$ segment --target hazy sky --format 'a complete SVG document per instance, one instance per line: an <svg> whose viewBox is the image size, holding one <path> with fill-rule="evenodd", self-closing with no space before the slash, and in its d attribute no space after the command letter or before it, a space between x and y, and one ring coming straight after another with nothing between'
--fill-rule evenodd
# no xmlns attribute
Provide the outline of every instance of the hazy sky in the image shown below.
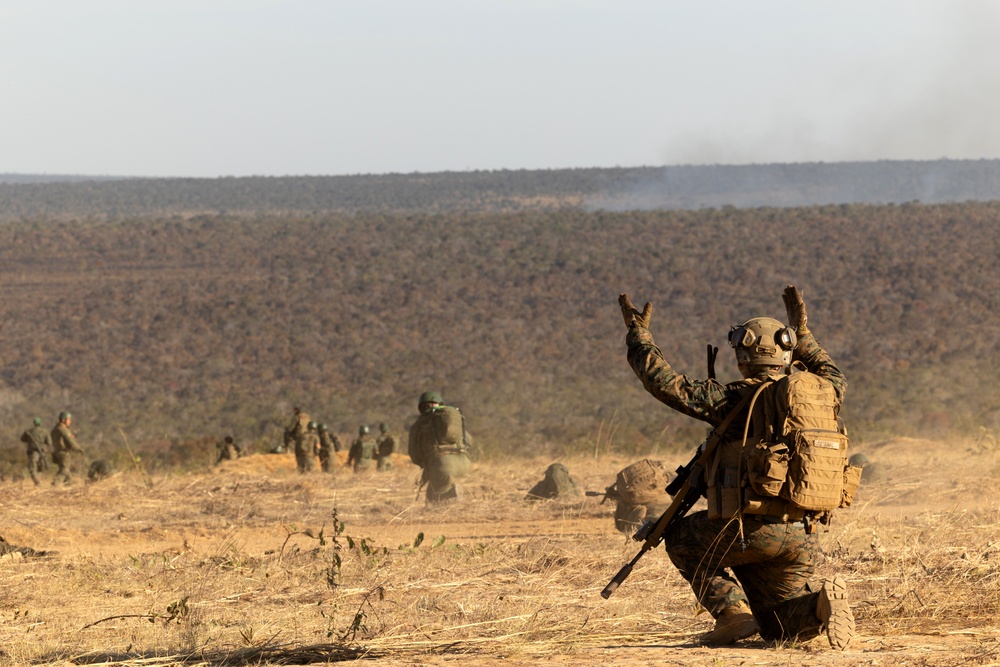
<svg viewBox="0 0 1000 667"><path fill-rule="evenodd" d="M0 129L0 173L179 176L338 174L487 169L1000 157L1000 3L987 0L864 0L752 2L747 0L5 0L0 6Z"/></svg>

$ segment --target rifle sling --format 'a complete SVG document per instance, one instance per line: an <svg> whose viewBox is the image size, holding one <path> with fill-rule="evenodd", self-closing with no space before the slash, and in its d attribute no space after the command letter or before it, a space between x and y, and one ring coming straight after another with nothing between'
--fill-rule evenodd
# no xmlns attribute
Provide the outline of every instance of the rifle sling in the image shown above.
<svg viewBox="0 0 1000 667"><path fill-rule="evenodd" d="M667 526L684 503L693 486L691 478L696 474L705 474L705 464L714 453L717 446L728 428L742 410L756 394L747 393L738 404L713 431L706 443L703 451L681 488L674 497L673 501L658 521L656 525L644 542L643 549L644 551L657 546L662 540L662 536Z"/></svg>

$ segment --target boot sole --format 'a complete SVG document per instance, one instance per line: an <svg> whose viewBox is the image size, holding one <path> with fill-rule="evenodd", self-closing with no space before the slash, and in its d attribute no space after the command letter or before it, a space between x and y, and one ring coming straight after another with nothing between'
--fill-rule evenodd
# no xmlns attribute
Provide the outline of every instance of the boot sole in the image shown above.
<svg viewBox="0 0 1000 667"><path fill-rule="evenodd" d="M821 599L819 608L824 610L826 616L823 620L831 647L838 650L844 650L856 636L856 626L854 617L849 605L846 581L840 576L824 581L820 594Z"/></svg>

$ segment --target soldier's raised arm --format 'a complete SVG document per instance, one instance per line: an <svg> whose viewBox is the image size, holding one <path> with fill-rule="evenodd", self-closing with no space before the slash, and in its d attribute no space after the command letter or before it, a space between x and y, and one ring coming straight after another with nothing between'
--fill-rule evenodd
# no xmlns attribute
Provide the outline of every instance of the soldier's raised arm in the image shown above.
<svg viewBox="0 0 1000 667"><path fill-rule="evenodd" d="M801 361L810 372L825 378L833 384L839 403L843 402L847 387L847 380L843 373L835 364L830 356L821 346L808 327L808 317L802 293L793 285L788 285L781 296L785 306L789 326L794 327L798 339L793 354L793 361Z"/></svg>
<svg viewBox="0 0 1000 667"><path fill-rule="evenodd" d="M665 359L660 349L655 343L649 329L652 307L648 302L641 312L634 307L627 293L619 295L619 303L624 321L628 329L626 336L628 362L646 390L658 400L679 412L714 425L721 423L731 406L732 394L724 385L713 379L700 380L678 373Z"/></svg>

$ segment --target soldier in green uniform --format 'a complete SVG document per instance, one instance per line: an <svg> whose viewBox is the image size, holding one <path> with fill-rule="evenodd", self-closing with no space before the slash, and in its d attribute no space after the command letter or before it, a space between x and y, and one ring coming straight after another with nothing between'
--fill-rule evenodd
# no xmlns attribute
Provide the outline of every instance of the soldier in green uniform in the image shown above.
<svg viewBox="0 0 1000 667"><path fill-rule="evenodd" d="M58 468L53 481L53 486L62 478L64 484L71 484L70 467L70 455L74 452L83 453L83 449L78 444L70 428L73 416L68 412L64 411L59 414L59 421L51 431L51 439L53 446L52 459Z"/></svg>
<svg viewBox="0 0 1000 667"><path fill-rule="evenodd" d="M235 460L241 455L241 449L234 441L233 437L227 435L222 442L216 443L217 451L217 459L215 463L217 465L226 460Z"/></svg>
<svg viewBox="0 0 1000 667"><path fill-rule="evenodd" d="M298 407L293 407L293 417L289 425L285 428L283 440L284 451L292 450L297 451L301 446L301 441L305 436L308 430L308 425L310 421L310 417Z"/></svg>
<svg viewBox="0 0 1000 667"><path fill-rule="evenodd" d="M36 417L33 422L33 426L24 432L20 438L22 442L26 444L29 474L32 480L36 486L40 484L38 474L48 469L48 455L52 447L52 440L49 431L43 428L41 418Z"/></svg>
<svg viewBox="0 0 1000 667"><path fill-rule="evenodd" d="M616 529L629 536L633 535L645 520L656 520L670 506L672 499L665 489L670 480L668 471L660 461L642 459L626 467L617 474L615 484L606 488L604 501L609 500L616 504L614 516Z"/></svg>
<svg viewBox="0 0 1000 667"><path fill-rule="evenodd" d="M324 473L329 473L334 469L335 459L335 452L341 451L342 447L338 437L329 431L326 423L321 423L318 428L318 432L320 441L319 450L319 457L321 468Z"/></svg>
<svg viewBox="0 0 1000 667"><path fill-rule="evenodd" d="M377 440L377 471L386 471L392 469L392 456L396 449L396 437L390 430L387 424L383 422L379 424L380 435Z"/></svg>
<svg viewBox="0 0 1000 667"><path fill-rule="evenodd" d="M320 440L317 430L317 423L308 421L304 434L295 440L295 453L298 472L303 473L312 472L315 458L317 456L320 446Z"/></svg>
<svg viewBox="0 0 1000 667"><path fill-rule="evenodd" d="M832 647L843 650L855 635L854 619L847 599L846 582L840 576L812 583L820 551L815 534L808 534L803 519L787 507L787 511L756 514L741 511L736 518L710 518L706 510L687 515L665 541L668 556L692 588L700 603L716 620L715 629L701 639L706 644L727 644L759 633L766 640L807 640L825 631ZM793 360L832 384L838 410L847 386L844 375L808 329L805 303L796 287L789 285L782 294L791 328L771 318L755 318L733 328L730 338L743 379L727 384L685 376L675 371L665 359L649 331L651 305L647 303L642 312L636 310L625 293L619 299L627 329L628 362L649 393L673 409L718 427L733 410L740 409L723 436L722 456L731 442L739 446L749 417L749 401L744 400L772 376L788 372Z"/></svg>
<svg viewBox="0 0 1000 667"><path fill-rule="evenodd" d="M377 451L377 445L376 440L370 435L370 427L366 425L359 426L359 434L352 444L349 453L347 465L352 465L355 473L370 470Z"/></svg>
<svg viewBox="0 0 1000 667"><path fill-rule="evenodd" d="M444 405L439 392L429 391L422 394L418 401L419 416L410 428L408 442L408 454L412 462L422 468L421 485L427 484L426 498L428 502L438 502L452 500L458 498L456 481L466 475L471 465L469 454L469 438L461 412L456 408Z"/></svg>

